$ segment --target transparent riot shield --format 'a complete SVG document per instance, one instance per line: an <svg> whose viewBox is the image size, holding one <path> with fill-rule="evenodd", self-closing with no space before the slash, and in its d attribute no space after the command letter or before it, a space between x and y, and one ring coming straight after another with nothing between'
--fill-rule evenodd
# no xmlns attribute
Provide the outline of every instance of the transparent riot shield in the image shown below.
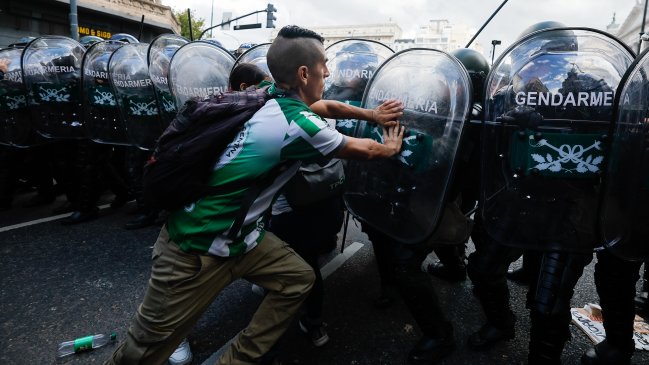
<svg viewBox="0 0 649 365"><path fill-rule="evenodd" d="M164 34L155 38L151 43L148 50L148 55L149 73L155 89L160 115L163 125L167 126L175 116L177 111L170 90L168 82L168 76L170 60L178 49L189 42L186 38L172 34Z"/></svg>
<svg viewBox="0 0 649 365"><path fill-rule="evenodd" d="M144 43L123 45L112 54L109 60L109 77L115 93L121 114L126 126L127 137L130 143L144 150L153 149L158 138L164 130L160 117L153 84L149 76L147 61L148 44Z"/></svg>
<svg viewBox="0 0 649 365"><path fill-rule="evenodd" d="M601 230L605 245L610 251L624 259L649 261L649 224L649 167L649 104L649 55L646 51L628 70L624 77L615 101L616 109L612 135L610 156L604 176L603 198L600 212Z"/></svg>
<svg viewBox="0 0 649 365"><path fill-rule="evenodd" d="M46 138L62 138L67 139L86 138L86 134L81 116L80 93L81 64L85 49L81 44L70 38L59 36L44 36L36 39L29 43L23 51L22 58L22 67L24 80L28 93L28 104L36 130Z"/></svg>
<svg viewBox="0 0 649 365"><path fill-rule="evenodd" d="M21 60L22 48L8 48L0 50L0 62L6 65L6 71L0 79L0 144L18 147L27 147L44 142L43 138L36 133L31 121L31 117L27 102L27 90L24 85L21 67Z"/></svg>
<svg viewBox="0 0 649 365"><path fill-rule="evenodd" d="M394 53L388 46L375 41L359 39L345 39L332 44L326 49L327 63L330 75L325 81L325 87L322 99L338 100L356 106L360 106L364 92L369 80L380 65ZM343 134L352 135L356 127L357 121L352 119L342 119L336 121L336 129Z"/></svg>
<svg viewBox="0 0 649 365"><path fill-rule="evenodd" d="M601 170L607 153L605 143L612 118L615 91L626 69L633 60L633 54L624 44L602 32L581 28L542 30L523 38L506 50L493 67L486 82L485 121L483 130L481 212L486 231L496 241L502 244L532 249L589 252L599 244L596 229Z"/></svg>
<svg viewBox="0 0 649 365"><path fill-rule="evenodd" d="M464 124L470 112L472 89L467 71L455 58L441 51L429 49L410 49L394 55L383 63L370 79L362 104L366 108L374 108L386 100L393 98L400 99L404 105L404 113L400 120L406 131L401 152L394 158L367 162L349 162L346 176L347 184L344 199L349 211L367 224L402 243L419 243L426 239L436 228L445 200ZM383 130L375 124L360 120L355 136L383 141Z"/></svg>
<svg viewBox="0 0 649 365"><path fill-rule="evenodd" d="M238 64L243 63L249 63L253 64L257 66L262 70L269 76L272 77L271 73L268 67L266 58L268 50L270 47L271 43L263 43L250 48L243 53L241 55L236 61L232 68L234 69Z"/></svg>
<svg viewBox="0 0 649 365"><path fill-rule="evenodd" d="M101 143L121 145L129 145L125 125L120 113L116 98L110 83L108 68L109 59L113 52L125 44L120 42L110 41L102 41L94 44L87 50L82 63L82 83L83 91L82 95L83 117L89 138L96 142Z"/></svg>
<svg viewBox="0 0 649 365"><path fill-rule="evenodd" d="M179 108L189 99L195 97L201 98L227 91L229 75L235 61L234 56L226 50L211 43L203 41L196 41L183 46L176 52L171 61L169 69L169 85L177 108Z"/></svg>

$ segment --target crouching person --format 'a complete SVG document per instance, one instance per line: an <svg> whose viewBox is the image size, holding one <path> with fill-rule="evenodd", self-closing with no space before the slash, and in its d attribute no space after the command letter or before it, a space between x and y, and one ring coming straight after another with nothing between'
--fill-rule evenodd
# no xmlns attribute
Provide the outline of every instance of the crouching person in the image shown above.
<svg viewBox="0 0 649 365"><path fill-rule="evenodd" d="M268 65L275 81L268 91L273 96L243 127L232 142L220 156L209 178L210 185L216 187L220 193L204 197L184 208L171 213L154 246L151 277L142 302L129 329L127 337L106 364L163 364L218 294L233 281L243 278L269 290L247 327L241 331L220 359L217 364L257 364L284 332L312 287L314 275L309 265L273 234L265 231L265 216L279 190L295 173L302 162L321 161L331 157L363 159L386 158L399 153L403 137L403 128L397 124L384 132L384 144L368 139L358 139L344 136L331 128L308 107L322 97L325 78L329 76L322 37L312 31L289 25L281 30L267 53ZM252 189L258 190L248 208L241 214Z"/></svg>

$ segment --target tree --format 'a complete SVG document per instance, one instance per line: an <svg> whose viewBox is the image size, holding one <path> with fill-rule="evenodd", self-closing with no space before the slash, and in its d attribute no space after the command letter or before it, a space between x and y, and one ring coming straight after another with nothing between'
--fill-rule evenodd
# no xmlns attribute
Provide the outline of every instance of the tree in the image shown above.
<svg viewBox="0 0 649 365"><path fill-rule="evenodd" d="M187 10L182 11L178 11L174 10L174 15L179 22L181 26L181 36L190 39L189 21ZM205 21L204 19L196 16L196 11L191 10L192 30L194 39L197 39L203 30Z"/></svg>

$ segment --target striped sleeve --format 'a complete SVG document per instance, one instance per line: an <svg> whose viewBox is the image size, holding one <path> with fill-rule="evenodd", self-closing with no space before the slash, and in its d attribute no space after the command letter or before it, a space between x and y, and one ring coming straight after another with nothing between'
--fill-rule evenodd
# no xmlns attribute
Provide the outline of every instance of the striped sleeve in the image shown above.
<svg viewBox="0 0 649 365"><path fill-rule="evenodd" d="M343 146L345 142L344 136L327 124L324 120L308 109L300 112L291 122L287 131L282 150L282 157L286 159L298 159L307 161L319 159L325 156L328 156L335 152Z"/></svg>

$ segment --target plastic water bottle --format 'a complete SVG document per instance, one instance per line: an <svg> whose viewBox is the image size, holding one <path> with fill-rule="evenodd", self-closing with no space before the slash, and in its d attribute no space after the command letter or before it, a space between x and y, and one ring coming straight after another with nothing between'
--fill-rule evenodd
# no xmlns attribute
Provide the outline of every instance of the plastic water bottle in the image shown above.
<svg viewBox="0 0 649 365"><path fill-rule="evenodd" d="M109 335L103 334L99 334L78 338L72 341L68 341L58 344L57 357L62 357L77 353L102 347L116 340L117 334L113 332Z"/></svg>

